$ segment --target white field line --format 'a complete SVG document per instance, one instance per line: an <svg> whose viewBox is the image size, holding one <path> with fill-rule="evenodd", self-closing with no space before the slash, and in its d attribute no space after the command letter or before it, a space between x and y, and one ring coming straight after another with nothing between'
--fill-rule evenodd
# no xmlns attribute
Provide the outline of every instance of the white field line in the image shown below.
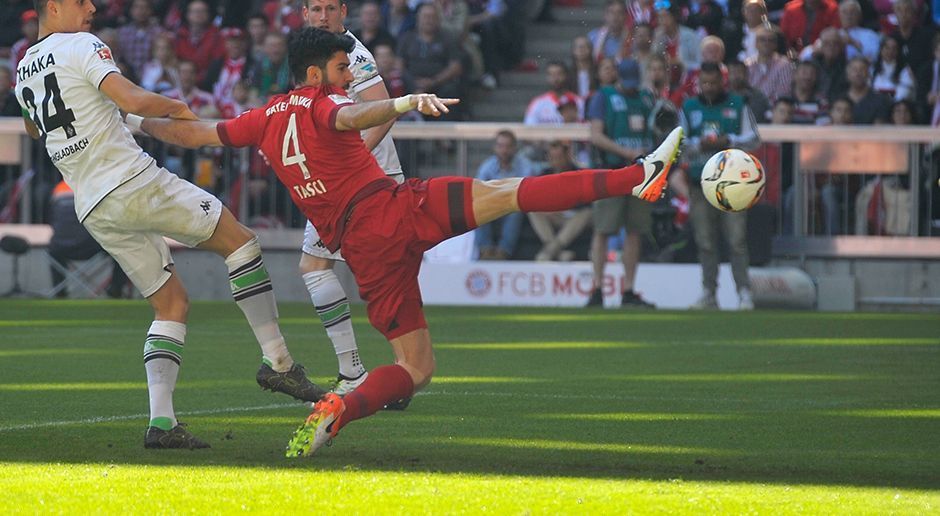
<svg viewBox="0 0 940 516"><path fill-rule="evenodd" d="M712 398L666 397L589 394L558 394L458 391L441 391L420 392L416 396L444 396L514 398L532 398L566 400L583 399L617 401L670 401L712 403L764 403L767 408L755 412L772 412L771 407L782 408L829 408L841 406L850 406L859 402L881 401L863 399L822 402L811 400L776 400ZM0 426L0 433L51 427L83 425L148 418L148 412L128 415L100 416L76 420L49 421L7 426ZM304 406L294 402L256 406L232 407L177 412L177 416L206 415L268 410L286 408L299 408Z"/></svg>

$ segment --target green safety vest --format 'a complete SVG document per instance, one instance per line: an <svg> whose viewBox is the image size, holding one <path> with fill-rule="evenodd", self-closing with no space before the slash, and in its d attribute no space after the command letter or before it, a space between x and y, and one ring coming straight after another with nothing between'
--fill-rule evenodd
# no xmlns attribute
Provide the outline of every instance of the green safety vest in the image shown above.
<svg viewBox="0 0 940 516"><path fill-rule="evenodd" d="M735 94L727 94L725 98L713 104L705 104L700 96L689 98L683 104L682 109L688 128L689 137L705 138L709 136L737 135L741 132L745 106L743 98ZM690 179L698 182L701 178L703 166L713 154L707 152L690 157L688 174Z"/></svg>
<svg viewBox="0 0 940 516"><path fill-rule="evenodd" d="M650 148L652 144L651 129L649 120L654 104L652 96L647 91L640 91L637 95L630 97L624 96L615 86L604 86L598 92L605 97L605 134L619 145L630 149L645 149ZM603 165L610 167L619 167L626 164L624 158L616 154L601 151L601 156Z"/></svg>

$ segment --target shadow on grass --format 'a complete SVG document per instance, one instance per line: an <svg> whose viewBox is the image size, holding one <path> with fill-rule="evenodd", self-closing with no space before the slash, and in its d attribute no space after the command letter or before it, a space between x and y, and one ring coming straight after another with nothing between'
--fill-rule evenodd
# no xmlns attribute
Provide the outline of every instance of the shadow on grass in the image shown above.
<svg viewBox="0 0 940 516"><path fill-rule="evenodd" d="M109 463L151 465L292 468L343 471L347 469L513 475L537 477L577 477L603 479L669 479L936 489L940 483L940 454L935 443L940 427L939 409L908 409L903 417L891 416L892 412L872 412L873 416L859 416L857 410L756 410L729 406L724 410L696 411L663 411L663 403L635 401L628 403L582 398L574 402L516 396L491 396L479 393L489 403L469 404L444 393L419 396L407 413L382 413L344 428L332 447L322 449L314 458L288 460L282 452L292 429L304 418L302 408L288 408L236 414L185 417L193 431L210 442L214 449L201 451L150 451L142 449L142 424L140 420L0 432L0 462L47 463Z"/></svg>

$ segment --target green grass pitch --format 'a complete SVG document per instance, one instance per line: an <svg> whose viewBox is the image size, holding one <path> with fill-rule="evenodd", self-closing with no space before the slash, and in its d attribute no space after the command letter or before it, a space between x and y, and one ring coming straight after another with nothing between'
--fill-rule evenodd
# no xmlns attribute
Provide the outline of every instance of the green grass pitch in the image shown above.
<svg viewBox="0 0 940 516"><path fill-rule="evenodd" d="M567 514L681 513L796 513L937 514L940 509L940 318L937 314L721 313L600 311L553 309L428 307L427 314L435 344L438 367L434 381L404 413L384 412L346 427L330 447L310 459L288 460L282 455L288 438L309 411L285 397L260 391L253 380L261 356L245 322L233 303L193 303L176 405L180 418L213 447L203 451L150 451L141 447L148 404L141 355L151 312L145 302L92 302L5 300L0 303L0 512L7 513L177 513L284 512ZM293 354L320 383L336 374L335 357L310 305L282 304L281 321ZM390 361L389 345L367 323L361 306L354 306L354 322L367 367Z"/></svg>

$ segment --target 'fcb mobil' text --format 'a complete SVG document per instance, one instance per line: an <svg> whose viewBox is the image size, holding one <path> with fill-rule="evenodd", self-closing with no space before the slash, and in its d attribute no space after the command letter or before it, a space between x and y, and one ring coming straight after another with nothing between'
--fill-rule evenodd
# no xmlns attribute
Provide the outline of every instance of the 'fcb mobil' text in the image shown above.
<svg viewBox="0 0 940 516"><path fill-rule="evenodd" d="M73 143L57 151L51 155L51 161L55 163L69 156L80 153L82 151L87 147L89 142L87 138L82 139Z"/></svg>
<svg viewBox="0 0 940 516"><path fill-rule="evenodd" d="M289 106L298 105L305 108L310 108L313 99L303 96L291 94L287 102L284 101L276 103L266 109L265 113L266 117L279 112L285 111Z"/></svg>

